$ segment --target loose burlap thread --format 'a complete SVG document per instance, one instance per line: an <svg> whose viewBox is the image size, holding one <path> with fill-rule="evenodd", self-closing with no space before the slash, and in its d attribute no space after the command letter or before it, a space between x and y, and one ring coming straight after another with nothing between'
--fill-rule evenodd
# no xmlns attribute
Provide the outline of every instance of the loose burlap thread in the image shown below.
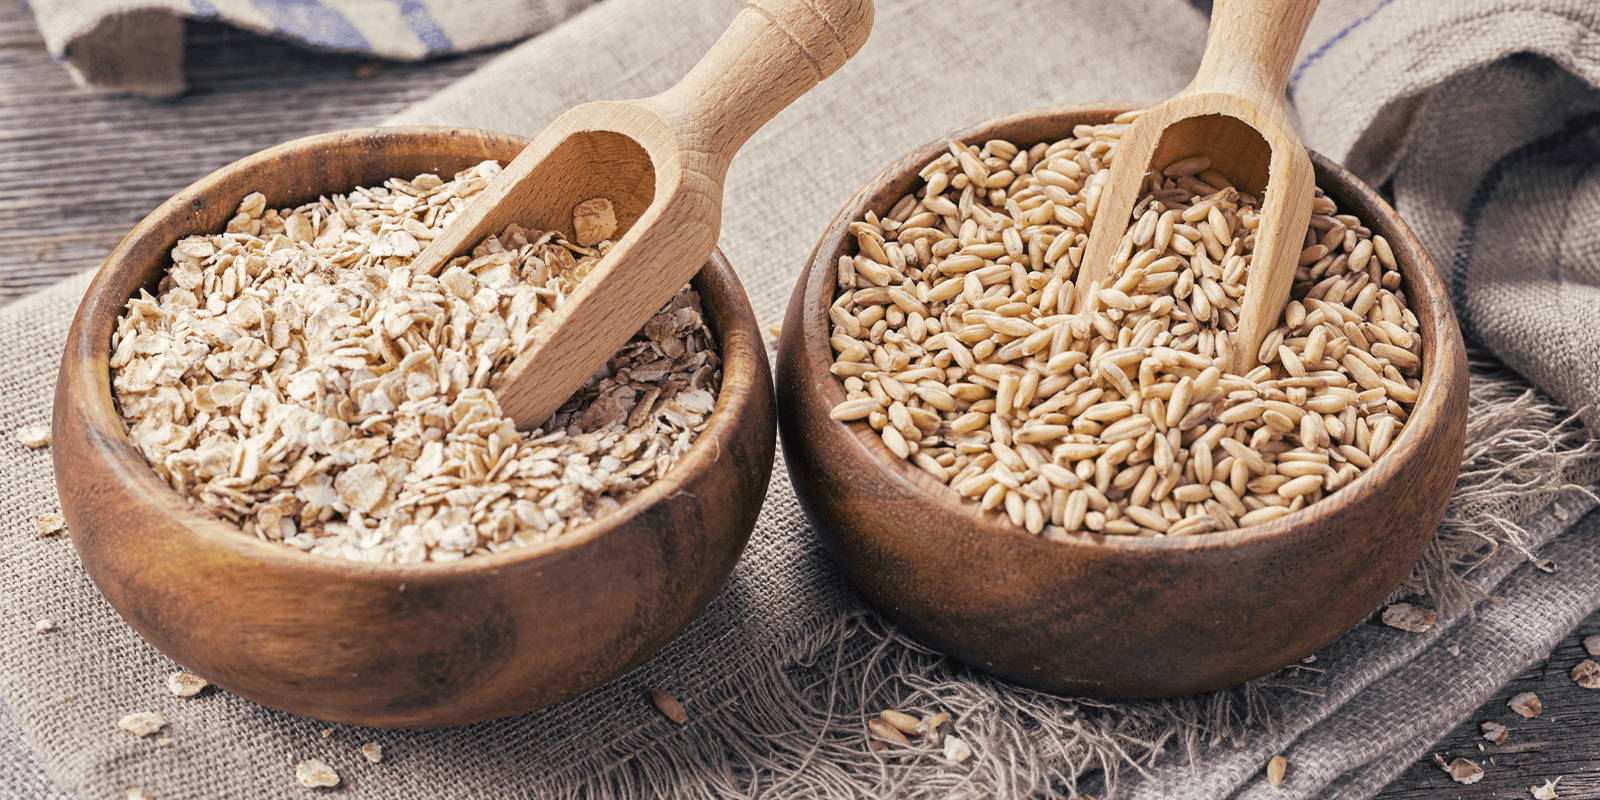
<svg viewBox="0 0 1600 800"><path fill-rule="evenodd" d="M454 730L405 732L334 728L212 692L190 701L169 697L160 683L173 665L138 639L100 599L63 541L34 541L26 521L53 504L47 454L0 447L0 470L13 490L0 500L0 598L20 628L41 615L62 620L58 634L15 634L0 651L0 692L47 773L82 797L104 797L139 784L158 797L298 797L293 762L318 757L339 768L349 797L775 796L1021 797L1091 792L1137 798L1357 798L1375 793L1435 739L1600 605L1600 512L1595 513L1596 447L1573 413L1592 413L1600 327L1593 226L1572 225L1597 203L1594 36L1600 11L1580 2L1324 2L1297 67L1294 94L1308 143L1388 188L1449 279L1474 345L1468 453L1448 517L1412 584L1443 602L1440 624L1424 635L1364 624L1321 652L1315 664L1226 692L1171 701L1107 703L1059 698L1008 686L927 651L867 613L818 548L779 466L754 539L725 591L681 637L640 669L575 701L538 713ZM1205 17L1178 0L1113 7L1085 0L1040 7L963 0L934 4L881 0L874 38L854 62L756 135L728 175L723 242L764 324L777 322L801 262L830 215L869 174L920 142L983 118L1045 103L1157 99L1179 88L1198 61ZM722 0L609 0L499 59L396 121L467 124L529 134L579 100L650 94L681 73L724 27L736 6ZM29 345L0 382L0 430L48 418L53 367L82 278L0 310L0 338ZM928 747L883 756L863 744L864 716L885 707L950 711L974 758L952 767ZM116 717L133 710L161 710L171 721L167 748L114 729ZM692 717L682 728L661 719L641 696L653 685L681 697ZM1267 788L1259 767L1273 753L1287 754L1294 776L1283 789ZM369 739L386 745L385 763L368 766L355 749ZM1527 554L1555 560L1554 574L1531 568Z"/></svg>

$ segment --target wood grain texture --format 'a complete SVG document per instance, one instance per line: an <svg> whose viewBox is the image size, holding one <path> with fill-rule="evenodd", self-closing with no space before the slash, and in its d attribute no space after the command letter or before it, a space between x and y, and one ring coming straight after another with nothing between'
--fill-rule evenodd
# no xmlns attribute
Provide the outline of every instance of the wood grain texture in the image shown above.
<svg viewBox="0 0 1600 800"><path fill-rule="evenodd" d="M209 170L248 153L300 135L376 121L454 81L491 57L481 54L414 65L374 64L358 57L316 53L214 24L190 24L186 67L193 89L186 97L165 101L95 96L75 89L61 66L51 61L27 11L16 3L0 2L0 187L0 276L0 304L99 263L132 224L163 200ZM1548 709L1542 719L1518 723L1481 782L1467 787L1451 783L1424 757L1380 793L1379 800L1484 800L1527 797L1526 787L1561 774L1564 798L1600 798L1600 692L1578 688L1565 674L1582 656L1578 635L1565 640L1546 662L1534 665L1431 749L1451 756L1477 753L1478 721L1503 718L1505 700L1519 691L1539 692ZM1600 613L1587 620L1578 634L1600 634ZM371 67L377 73L363 78L356 70Z"/></svg>
<svg viewBox="0 0 1600 800"><path fill-rule="evenodd" d="M0 279L0 305L97 265L134 223L175 192L210 171L247 154L300 136L378 122L471 72L494 54L480 53L419 64L380 63L360 56L315 52L213 23L190 23L185 59L192 90L167 101L98 94L75 88L62 65L51 60L27 10L15 2L0 2L0 154Z"/></svg>
<svg viewBox="0 0 1600 800"><path fill-rule="evenodd" d="M701 60L677 84L656 96L634 101L600 101L581 104L558 117L419 255L419 270L430 271L491 233L513 222L572 232L574 207L594 197L611 200L619 225L614 244L560 308L543 320L514 362L495 381L503 412L524 429L535 428L560 407L695 272L715 246L720 229L723 178L733 158L752 133L847 61L867 40L873 17L872 0L751 0Z"/></svg>
<svg viewBox="0 0 1600 800"><path fill-rule="evenodd" d="M810 260L789 305L779 349L780 427L790 474L799 497L831 553L870 602L917 637L958 659L1018 683L1058 692L1118 697L1161 697L1205 691L1241 683L1307 656L1366 618L1409 573L1436 530L1460 466L1466 411L1466 363L1461 336L1438 274L1412 233L1373 191L1333 163L1316 158L1317 180L1345 210L1362 218L1393 244L1423 339L1423 374L1419 400L1403 432L1371 469L1330 497L1271 523L1172 539L1076 534L1061 542L1023 533L997 512L985 512L912 464L894 456L868 426L834 421L828 413L845 395L833 374L827 310L835 295L835 263L855 247L847 226L870 210L881 215L921 182L917 170L944 150L944 139L926 145L871 179L831 222ZM1061 106L991 120L953 136L969 144L1004 138L1022 147L1070 136L1075 125L1106 123L1126 106Z"/></svg>
<svg viewBox="0 0 1600 800"><path fill-rule="evenodd" d="M710 422L675 468L612 512L553 541L449 563L369 565L316 557L246 535L170 490L135 450L113 403L107 363L111 332L128 297L160 280L175 242L188 234L219 231L245 194L260 190L278 208L398 175L451 174L487 158L511 160L527 140L466 128L361 128L297 140L232 163L172 197L132 230L96 274L74 319L57 382L52 450L60 497L81 562L106 598L143 637L178 663L235 694L273 707L329 721L380 726L450 726L525 712L568 699L624 673L670 641L720 590L754 525L770 474L774 445L772 386L763 343L746 296L725 259L714 254L695 279L723 360L724 378Z"/></svg>
<svg viewBox="0 0 1600 800"><path fill-rule="evenodd" d="M1255 366L1258 344L1275 327L1285 305L1311 212L1315 180L1312 165L1293 127L1284 93L1297 50L1316 7L1318 0L1220 0L1213 7L1205 52L1194 79L1174 97L1152 108L1132 123L1122 137L1103 190L1078 277L1078 286L1108 286L1111 266L1126 232L1147 172L1195 155L1209 157L1212 167L1239 187L1261 199L1261 217L1238 324L1232 339L1231 369L1241 375ZM1078 309L1086 309L1092 292L1083 290L1078 297Z"/></svg>

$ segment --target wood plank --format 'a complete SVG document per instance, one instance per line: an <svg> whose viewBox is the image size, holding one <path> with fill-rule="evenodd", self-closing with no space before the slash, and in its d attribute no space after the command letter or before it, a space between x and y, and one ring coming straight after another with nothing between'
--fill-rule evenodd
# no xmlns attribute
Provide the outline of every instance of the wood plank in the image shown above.
<svg viewBox="0 0 1600 800"><path fill-rule="evenodd" d="M157 100L98 94L75 88L63 66L51 60L27 10L12 2L0 5L0 188L0 305L99 263L131 225L161 201L205 173L251 152L303 135L375 123L471 72L495 54L480 53L419 64L380 62L360 56L313 52L215 23L189 23L185 57L192 90L180 98Z"/></svg>
<svg viewBox="0 0 1600 800"><path fill-rule="evenodd" d="M27 11L12 2L0 2L0 188L0 305L97 263L134 222L171 194L211 170L248 153L297 136L373 123L467 74L493 56L492 52L412 65L383 63L356 56L316 53L212 23L190 23L186 56L192 88L184 97L159 101L93 94L74 87L63 68L50 59ZM1427 758L1418 761L1377 796L1383 800L1527 798L1527 787L1562 774L1561 798L1600 798L1600 692L1578 688L1566 674L1583 656L1578 635L1565 640L1548 660L1528 669L1430 751L1479 760L1488 770L1482 782L1469 786L1456 785ZM1522 720L1504 706L1506 699L1523 690L1541 695L1547 711L1539 720ZM1512 732L1505 745L1493 746L1479 738L1478 722L1492 719L1506 724ZM1599 613L1585 622L1580 634L1600 633Z"/></svg>
<svg viewBox="0 0 1600 800"><path fill-rule="evenodd" d="M1586 657L1581 641L1584 635L1600 634L1600 613L1589 617L1575 634L1564 639L1547 659L1532 665L1430 749L1448 761L1464 756L1486 769L1483 779L1473 785L1457 785L1427 757L1412 765L1377 796L1381 800L1483 800L1530 797L1529 788L1563 775L1557 789L1562 800L1600 798L1600 690L1581 689L1570 679L1569 670ZM1510 697L1527 690L1538 694L1545 708L1540 718L1529 720L1521 717L1505 706ZM1510 729L1507 741L1500 746L1482 740L1478 723L1495 720Z"/></svg>

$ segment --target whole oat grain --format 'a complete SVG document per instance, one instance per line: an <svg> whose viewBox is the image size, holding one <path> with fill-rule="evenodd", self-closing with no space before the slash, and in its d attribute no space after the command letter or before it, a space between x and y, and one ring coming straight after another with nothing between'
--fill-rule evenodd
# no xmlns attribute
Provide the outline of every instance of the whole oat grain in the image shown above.
<svg viewBox="0 0 1600 800"><path fill-rule="evenodd" d="M1275 788L1283 786L1288 764L1287 759L1280 754L1271 757L1266 766L1266 775L1269 785Z"/></svg>
<svg viewBox="0 0 1600 800"><path fill-rule="evenodd" d="M831 412L835 419L870 426L888 448L986 509L1001 510L1015 525L1048 537L1077 532L1175 537L1266 522L1305 507L1346 485L1388 450L1403 426L1420 387L1421 338L1389 246L1319 191L1283 323L1259 349L1260 367L1240 376L1225 371L1259 220L1257 199L1232 188L1201 159L1186 159L1150 176L1106 287L1095 290L1085 313L1073 313L1079 288L1073 281L1116 144L1132 115L1110 124L1078 126L1069 138L1023 148L1001 139L973 145L956 142L920 171L924 184L881 215L870 213L850 225L856 253L839 258L831 320L832 369L847 395Z"/></svg>
<svg viewBox="0 0 1600 800"><path fill-rule="evenodd" d="M374 562L447 561L547 540L606 513L667 472L706 425L720 382L720 364L696 294L685 287L541 429L523 434L501 412L490 383L611 245L602 239L593 247L513 227L430 274L413 274L409 262L500 169L486 161L447 180L428 174L327 198L292 209L271 210L261 194L246 196L224 234L185 237L172 251L172 265L155 293L131 299L112 339L114 392L135 444L172 488L250 534L318 555ZM585 237L610 233L609 203L586 203L576 222Z"/></svg>
<svg viewBox="0 0 1600 800"><path fill-rule="evenodd" d="M650 689L650 695L653 705L666 717L673 722L680 725L687 723L689 716L682 702L671 694L659 689Z"/></svg>

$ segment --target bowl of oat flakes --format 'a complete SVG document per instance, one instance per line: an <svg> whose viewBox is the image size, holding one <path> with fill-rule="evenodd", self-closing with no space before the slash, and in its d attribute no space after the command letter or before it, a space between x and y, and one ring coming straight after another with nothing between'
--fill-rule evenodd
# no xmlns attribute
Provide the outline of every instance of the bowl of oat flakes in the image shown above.
<svg viewBox="0 0 1600 800"><path fill-rule="evenodd" d="M829 224L791 298L779 351L780 431L797 493L831 553L870 602L914 635L948 654L1012 681L1056 692L1123 697L1177 696L1237 684L1303 658L1364 619L1402 582L1433 536L1460 465L1467 401L1462 338L1437 271L1407 227L1369 186L1313 152L1318 189L1290 301L1247 374L1226 372L1260 201L1197 158L1179 158L1149 175L1107 285L1080 311L1074 278L1108 163L1134 110L1125 105L1047 107L989 121L920 148L872 178Z"/></svg>
<svg viewBox="0 0 1600 800"><path fill-rule="evenodd" d="M432 274L412 274L409 261L526 143L521 137L452 128L372 128L303 138L232 163L182 191L135 227L101 267L77 312L59 374L53 426L57 483L79 558L106 598L146 639L185 668L249 700L318 719L381 726L443 726L506 716L561 702L622 674L668 643L720 590L751 532L769 476L774 446L773 396L764 348L742 286L720 252L540 430L520 432L499 410L490 381L610 245L617 221L592 202L574 219L530 221L548 229L509 227Z"/></svg>

